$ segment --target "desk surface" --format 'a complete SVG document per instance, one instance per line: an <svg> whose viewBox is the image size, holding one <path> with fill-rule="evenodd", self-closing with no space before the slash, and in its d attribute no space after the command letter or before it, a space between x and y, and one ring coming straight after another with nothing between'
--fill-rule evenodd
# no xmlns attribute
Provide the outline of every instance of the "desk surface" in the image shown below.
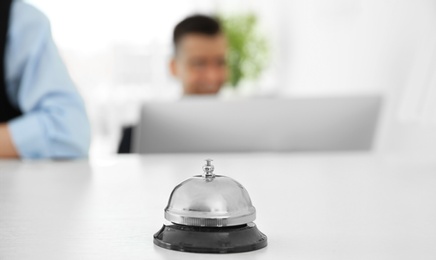
<svg viewBox="0 0 436 260"><path fill-rule="evenodd" d="M207 255L212 259L356 259L436 259L436 160L431 161L391 158L364 153L346 154L241 154L213 156L216 173L229 176L237 180L246 187L257 210L257 225L269 238L269 247L254 252L225 255ZM30 162L0 161L0 259L204 259L205 255L170 251L158 247L153 244L152 236L163 224L163 211L171 191L178 183L191 176L200 173L204 158L200 155L151 155L147 156L125 156L87 161Z"/></svg>

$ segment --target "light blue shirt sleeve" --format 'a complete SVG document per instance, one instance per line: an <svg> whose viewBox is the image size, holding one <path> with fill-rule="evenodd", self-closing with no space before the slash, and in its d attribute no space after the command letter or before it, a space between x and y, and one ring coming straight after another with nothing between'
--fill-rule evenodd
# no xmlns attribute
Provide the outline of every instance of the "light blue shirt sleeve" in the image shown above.
<svg viewBox="0 0 436 260"><path fill-rule="evenodd" d="M78 158L87 156L90 142L90 128L83 101L77 91L64 65L52 38L48 20L41 12L26 3L15 1L12 5L6 54L5 73L7 89L7 93L12 103L18 106L21 110L23 115L8 122L13 141L19 153L22 158Z"/></svg>

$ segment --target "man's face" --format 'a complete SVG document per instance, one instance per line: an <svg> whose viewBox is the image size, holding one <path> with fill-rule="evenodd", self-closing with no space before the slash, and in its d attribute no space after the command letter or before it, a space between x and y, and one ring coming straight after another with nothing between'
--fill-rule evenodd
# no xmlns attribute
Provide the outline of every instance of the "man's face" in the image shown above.
<svg viewBox="0 0 436 260"><path fill-rule="evenodd" d="M227 80L228 72L226 64L227 48L227 42L223 34L219 34L212 36L197 34L188 34L180 40L175 56L171 63L171 73L182 82L185 95L196 94L216 94Z"/></svg>

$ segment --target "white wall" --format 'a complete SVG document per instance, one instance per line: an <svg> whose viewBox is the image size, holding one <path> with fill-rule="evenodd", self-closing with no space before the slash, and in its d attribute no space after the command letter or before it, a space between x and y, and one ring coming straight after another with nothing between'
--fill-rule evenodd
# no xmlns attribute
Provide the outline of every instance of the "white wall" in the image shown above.
<svg viewBox="0 0 436 260"><path fill-rule="evenodd" d="M360 91L364 92L385 90L391 88L403 87L411 75L413 66L420 66L420 69L428 69L428 63L412 64L417 55L428 40L436 35L436 28L435 1L423 0L419 1L401 0L397 1L385 0L310 0L306 1L282 1L281 13L283 28L283 36L281 44L286 58L282 64L288 73L283 73L287 87L283 90L288 93L322 93L351 92Z"/></svg>
<svg viewBox="0 0 436 260"><path fill-rule="evenodd" d="M386 109L382 117L380 133L377 146L380 151L394 153L407 153L413 156L436 157L436 1L430 0L411 1L407 0L353 0L335 0L325 1L321 0L295 1L281 1L280 11L282 36L279 44L282 58L278 62L282 68L279 74L285 87L280 90L286 95L332 95L350 93L378 92L386 94Z"/></svg>
<svg viewBox="0 0 436 260"><path fill-rule="evenodd" d="M56 40L63 51L100 52L114 46L141 46L155 50L156 46L166 49L160 53L164 59L171 51L171 34L173 26L182 18L194 12L238 12L253 11L259 14L263 32L270 38L273 54L269 77L273 77L274 86L280 93L301 94L331 94L349 92L378 92L393 88L402 88L406 85L428 84L436 66L435 61L436 23L436 1L432 0L238 0L185 0L177 1L163 0L158 2L142 0L113 1L93 0L64 1L60 0L30 0L45 11L52 21L53 31ZM165 77L169 77L165 67L155 74L162 73Z"/></svg>

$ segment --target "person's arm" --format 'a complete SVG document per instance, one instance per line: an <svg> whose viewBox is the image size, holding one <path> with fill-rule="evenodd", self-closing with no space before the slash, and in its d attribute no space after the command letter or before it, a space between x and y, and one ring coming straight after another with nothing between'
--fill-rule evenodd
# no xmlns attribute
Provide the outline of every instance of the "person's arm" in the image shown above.
<svg viewBox="0 0 436 260"><path fill-rule="evenodd" d="M18 153L12 141L11 135L10 135L8 127L6 124L0 124L0 158L18 158Z"/></svg>
<svg viewBox="0 0 436 260"><path fill-rule="evenodd" d="M11 140L20 158L78 158L87 156L90 142L90 129L83 101L77 91L62 61L52 38L49 23L43 14L34 8L20 1L16 1L11 14L11 31L6 53L7 57L7 83L10 88L10 93L15 93L15 102L24 114L7 123Z"/></svg>

